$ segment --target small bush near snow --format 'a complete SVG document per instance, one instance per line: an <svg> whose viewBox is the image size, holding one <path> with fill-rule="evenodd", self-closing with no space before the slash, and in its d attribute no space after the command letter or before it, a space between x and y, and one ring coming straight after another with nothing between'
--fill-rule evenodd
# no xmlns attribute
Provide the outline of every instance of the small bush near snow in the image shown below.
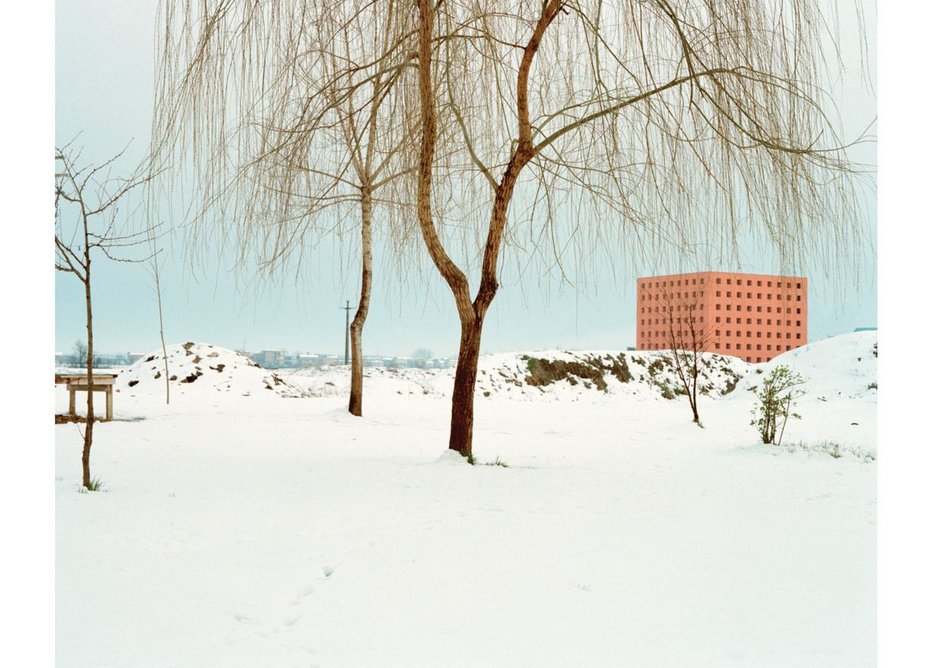
<svg viewBox="0 0 938 668"><path fill-rule="evenodd" d="M782 365L773 369L763 380L763 384L757 392L758 403L752 409L753 418L749 424L758 428L763 443L779 445L789 418L800 419L800 415L792 411L795 405L795 399L805 393L800 386L804 384L803 377L786 366Z"/></svg>

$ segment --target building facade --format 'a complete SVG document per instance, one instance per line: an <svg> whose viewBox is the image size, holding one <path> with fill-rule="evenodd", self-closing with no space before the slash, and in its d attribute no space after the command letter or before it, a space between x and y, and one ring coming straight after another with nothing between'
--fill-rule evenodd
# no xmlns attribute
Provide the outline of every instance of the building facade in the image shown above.
<svg viewBox="0 0 938 668"><path fill-rule="evenodd" d="M807 277L717 272L698 272L639 278L637 282L637 314L636 349L641 350L668 350L675 348L733 355L753 363L766 362L783 352L807 344Z"/></svg>

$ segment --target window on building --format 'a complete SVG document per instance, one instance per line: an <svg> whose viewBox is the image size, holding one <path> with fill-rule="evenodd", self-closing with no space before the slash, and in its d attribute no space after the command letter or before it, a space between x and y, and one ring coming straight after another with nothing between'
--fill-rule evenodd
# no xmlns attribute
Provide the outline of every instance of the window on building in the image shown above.
<svg viewBox="0 0 938 668"><path fill-rule="evenodd" d="M801 339L801 334L800 332L796 334L796 339Z"/></svg>
<svg viewBox="0 0 938 668"><path fill-rule="evenodd" d="M786 311L785 312L790 314L791 313L791 309L790 307L786 307Z"/></svg>
<svg viewBox="0 0 938 668"><path fill-rule="evenodd" d="M776 350L779 351L781 350L781 345L776 345Z"/></svg>
<svg viewBox="0 0 938 668"><path fill-rule="evenodd" d="M721 284L722 280L720 277L717 277L716 280L716 282L718 285Z"/></svg>
<svg viewBox="0 0 938 668"><path fill-rule="evenodd" d="M756 324L761 325L762 323L762 319L760 318L761 319L757 319Z"/></svg>
<svg viewBox="0 0 938 668"><path fill-rule="evenodd" d="M719 316L717 316L715 320L716 320L716 323L720 323L721 321L721 317ZM716 306L719 308L719 305Z"/></svg>
<svg viewBox="0 0 938 668"><path fill-rule="evenodd" d="M779 326L781 325L781 320L779 319L776 320L776 325Z"/></svg>
<svg viewBox="0 0 938 668"><path fill-rule="evenodd" d="M781 338L781 332L776 332L776 338Z"/></svg>
<svg viewBox="0 0 938 668"><path fill-rule="evenodd" d="M721 306L718 302L715 307L717 311L721 309Z"/></svg>
<svg viewBox="0 0 938 668"><path fill-rule="evenodd" d="M796 289L801 289L801 283L800 282L796 283Z"/></svg>
<svg viewBox="0 0 938 668"><path fill-rule="evenodd" d="M796 326L800 327L801 326L801 322L800 320L796 320Z"/></svg>
<svg viewBox="0 0 938 668"><path fill-rule="evenodd" d="M791 346L790 345L786 345L786 351L787 351L791 350Z"/></svg>
<svg viewBox="0 0 938 668"><path fill-rule="evenodd" d="M761 287L762 286L762 282L763 281L759 280L757 282L757 287Z"/></svg>
<svg viewBox="0 0 938 668"><path fill-rule="evenodd" d="M721 296L721 291L717 290L716 292L716 296L719 297Z"/></svg>
<svg viewBox="0 0 938 668"><path fill-rule="evenodd" d="M796 314L801 314L801 310L800 308L796 308Z"/></svg>
<svg viewBox="0 0 938 668"><path fill-rule="evenodd" d="M741 305L737 305L736 308L737 311L741 311L742 309L741 310Z"/></svg>
<svg viewBox="0 0 938 668"><path fill-rule="evenodd" d="M752 293L751 292L747 292L746 294L746 298L749 299L753 298L752 297Z"/></svg>
<svg viewBox="0 0 938 668"><path fill-rule="evenodd" d="M743 285L742 284L741 279L737 279L736 281L736 285L739 286Z"/></svg>
<svg viewBox="0 0 938 668"><path fill-rule="evenodd" d="M751 286L752 285L752 281L751 280L747 280L746 284L747 286Z"/></svg>
<svg viewBox="0 0 938 668"><path fill-rule="evenodd" d="M720 349L720 345L719 343L715 343L715 349Z"/></svg>
<svg viewBox="0 0 938 668"><path fill-rule="evenodd" d="M788 332L786 334L786 339L790 339L791 338L791 334L792 333Z"/></svg>
<svg viewBox="0 0 938 668"><path fill-rule="evenodd" d="M796 301L801 301L801 295L799 294L800 295L796 295Z"/></svg>
<svg viewBox="0 0 938 668"><path fill-rule="evenodd" d="M747 312L751 312L752 311L752 307L751 305L747 305L746 310Z"/></svg>
<svg viewBox="0 0 938 668"><path fill-rule="evenodd" d="M776 313L780 314L782 311L781 312L781 307L776 307Z"/></svg>
<svg viewBox="0 0 938 668"><path fill-rule="evenodd" d="M746 332L746 336L747 338L751 338L751 331L747 330Z"/></svg>
<svg viewBox="0 0 938 668"><path fill-rule="evenodd" d="M740 350L741 349L741 345L740 343L736 343L736 350Z"/></svg>
<svg viewBox="0 0 938 668"><path fill-rule="evenodd" d="M715 330L715 336L719 337L720 335L720 330Z"/></svg>
<svg viewBox="0 0 938 668"><path fill-rule="evenodd" d="M736 319L736 323L739 324L741 324L741 318L737 317Z"/></svg>
<svg viewBox="0 0 938 668"><path fill-rule="evenodd" d="M787 289L791 289L791 284L790 282L786 282L786 287Z"/></svg>
<svg viewBox="0 0 938 668"><path fill-rule="evenodd" d="M757 363L761 363L762 362L762 358L761 357L757 357L756 360Z"/></svg>
<svg viewBox="0 0 938 668"><path fill-rule="evenodd" d="M776 286L777 288L781 288L782 284L780 281L778 281Z"/></svg>
<svg viewBox="0 0 938 668"><path fill-rule="evenodd" d="M761 306L757 306L757 312L762 312L762 308Z"/></svg>
<svg viewBox="0 0 938 668"><path fill-rule="evenodd" d="M757 344L756 347L757 350L761 350L762 348L761 344Z"/></svg>
<svg viewBox="0 0 938 668"><path fill-rule="evenodd" d="M757 299L762 299L762 293L757 293Z"/></svg>
<svg viewBox="0 0 938 668"><path fill-rule="evenodd" d="M741 336L741 331L739 330L736 331L736 336L739 337Z"/></svg>
<svg viewBox="0 0 938 668"><path fill-rule="evenodd" d="M752 348L752 344L747 343L746 346L746 350L751 350Z"/></svg>
<svg viewBox="0 0 938 668"><path fill-rule="evenodd" d="M746 324L751 324L752 320L751 318L747 318L746 320Z"/></svg>
<svg viewBox="0 0 938 668"><path fill-rule="evenodd" d="M736 296L737 298L741 298L741 295L742 293L738 291L736 294Z"/></svg>

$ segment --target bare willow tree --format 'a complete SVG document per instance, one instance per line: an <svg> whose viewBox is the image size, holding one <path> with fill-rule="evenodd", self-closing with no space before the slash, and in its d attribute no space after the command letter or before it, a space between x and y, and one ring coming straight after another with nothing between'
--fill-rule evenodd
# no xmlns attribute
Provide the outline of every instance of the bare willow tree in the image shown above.
<svg viewBox="0 0 938 668"><path fill-rule="evenodd" d="M94 349L92 297L93 259L98 252L110 260L122 262L143 262L148 258L127 258L121 254L148 241L149 231L122 233L118 218L118 203L129 193L150 179L140 168L127 178L112 174L112 168L124 151L97 165L80 166L81 151L66 147L56 149L55 214L55 270L73 274L81 282L84 292L86 335L83 364L86 370L86 382L88 386L82 456L82 484L87 489L93 489L90 465L94 421L93 392L93 371Z"/></svg>
<svg viewBox="0 0 938 668"><path fill-rule="evenodd" d="M559 232L586 240L580 247L587 253L621 243L655 246L685 255L702 244L723 261L734 256L741 229L761 230L785 262L799 260L812 252L856 242L854 174L826 90L837 69L837 51L825 47L834 20L816 0L731 1L727 0L630 0L616 3L569 0L521 0L512 4L489 0L417 1L418 45L416 93L422 115L417 204L419 226L431 258L453 294L462 327L453 396L449 447L468 457L472 452L473 397L484 319L499 287L500 254L511 238L519 246L539 245L560 257L550 240ZM447 248L447 215L434 209L435 193L442 189L488 203L473 230L479 235L471 274L460 268ZM439 159L439 149L460 145L462 162ZM474 296L470 289L470 276L479 282Z"/></svg>
<svg viewBox="0 0 938 668"><path fill-rule="evenodd" d="M702 427L698 405L698 385L702 369L703 355L711 341L712 333L711 327L705 320L699 299L703 292L695 291L682 293L679 285L676 292L670 290L663 293L667 319L667 341L675 371L685 391L693 416L693 422Z"/></svg>
<svg viewBox="0 0 938 668"><path fill-rule="evenodd" d="M380 207L391 242L398 246L406 236L408 202L403 178L414 170L407 162L414 132L405 115L397 83L404 66L406 3L392 0L323 1L234 3L221 0L213 3L165 1L161 9L163 31L158 37L158 87L153 129L154 165L162 166L182 155L193 158L202 206L199 218L210 222L195 231L234 240L244 260L253 252L258 265L272 274L294 263L299 271L307 245L354 228L360 233L361 267L359 304L350 327L352 355L349 412L360 417L363 403L363 332L369 309L373 280L373 228L376 207Z"/></svg>

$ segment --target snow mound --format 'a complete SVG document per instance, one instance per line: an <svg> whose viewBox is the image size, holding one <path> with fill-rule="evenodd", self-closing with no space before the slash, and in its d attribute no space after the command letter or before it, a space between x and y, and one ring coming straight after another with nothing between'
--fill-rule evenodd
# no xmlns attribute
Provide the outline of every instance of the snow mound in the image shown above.
<svg viewBox="0 0 938 668"><path fill-rule="evenodd" d="M674 399L685 391L675 369L671 351L543 351L534 353L515 353L488 355L481 360L477 389L485 397L499 395L519 398L527 396L548 396L559 399L593 398L597 393L652 398ZM701 362L701 372L698 382L698 392L703 396L719 397L733 390L750 365L738 358L704 352Z"/></svg>
<svg viewBox="0 0 938 668"><path fill-rule="evenodd" d="M862 331L835 336L805 345L780 355L769 362L760 365L740 383L740 390L733 395L745 394L761 385L764 374L781 365L787 366L804 378L805 397L825 401L839 399L863 399L875 401L878 390L878 339L876 331Z"/></svg>
<svg viewBox="0 0 938 668"><path fill-rule="evenodd" d="M307 391L285 380L278 374L262 368L243 354L209 344L190 342L168 346L166 350L170 380L174 394L217 392L239 394L247 397L254 393L271 392L282 397L296 397L309 396ZM130 366L120 371L115 385L116 390L136 394L158 394L165 391L165 370L162 350L157 350L145 356Z"/></svg>
<svg viewBox="0 0 938 668"><path fill-rule="evenodd" d="M685 391L675 371L672 357L669 351L583 351L554 351L486 354L480 358L475 394L479 400L501 397L518 400L591 400L600 395L630 395L638 397L673 399ZM452 393L454 369L432 370L371 367L364 369L365 392L369 393L447 397ZM750 365L738 358L707 353L703 355L699 392L703 396L719 397L733 390L740 378L747 373ZM281 372L289 382L305 388L313 396L343 396L349 393L350 380L348 367L307 368L293 372Z"/></svg>
<svg viewBox="0 0 938 668"><path fill-rule="evenodd" d="M381 396L392 395L415 395L439 397L445 397L451 394L454 373L452 369L431 369L376 367L364 367L363 372L365 392ZM322 397L347 397L350 390L350 366L333 366L331 367L314 367L295 370L279 370L280 375L290 383L305 389L309 396Z"/></svg>

